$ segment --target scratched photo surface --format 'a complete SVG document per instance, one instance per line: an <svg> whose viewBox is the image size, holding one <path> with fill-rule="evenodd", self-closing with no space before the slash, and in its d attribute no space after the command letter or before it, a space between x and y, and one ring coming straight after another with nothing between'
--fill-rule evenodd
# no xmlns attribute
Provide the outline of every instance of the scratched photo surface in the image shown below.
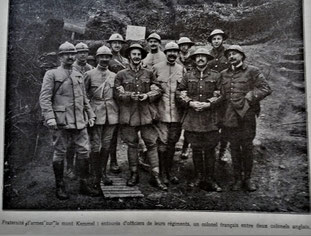
<svg viewBox="0 0 311 236"><path fill-rule="evenodd" d="M302 1L292 0L214 0L200 0L196 1L184 0L100 0L10 0L9 9L6 103L5 124L3 202L3 210L121 210L130 209L183 210L289 213L309 213L309 162L307 153L306 98L304 67L304 52L302 12ZM113 181L113 185L100 185L103 195L94 197L80 193L81 177L78 166L77 154L72 150L74 158L72 172L68 172L69 161L65 160L63 175L69 199L61 200L55 196L56 187L53 166L53 153L52 132L44 123L39 100L40 91L46 71L56 68L60 65L59 46L67 41L75 45L82 42L89 48L89 62L96 66L95 56L98 49L104 45L110 48L109 39L113 33L118 33L125 39L121 51L123 57L133 40L126 40L128 35L144 35L145 39L152 33L157 33L161 38L160 50L164 50L167 43L171 41L176 42L182 37L188 37L195 43L190 49L190 54L201 48L213 50L208 38L214 29L222 29L228 37L224 42L225 48L235 45L240 45L246 57L244 63L256 67L270 87L272 93L260 102L260 111L257 110L257 124L252 153L253 157L253 167L251 178L257 189L256 191L232 190L234 182L234 168L232 160L232 146L229 142L222 151L219 143L215 149L215 161L214 178L222 191L211 191L200 184L194 185L199 170L193 160L193 148L187 147L183 153L184 135L182 134L176 144L170 175L177 177L179 181L174 184L170 182L165 192L150 182L152 165L146 157L145 147L140 141L138 151L140 159L138 168L139 183L133 187L126 186L130 173L128 157L128 146L119 133L117 139L117 160L120 171L113 171L110 156L107 165L107 176ZM126 68L121 62L115 61L113 68L118 68L116 72ZM135 40L150 52L150 48L146 40ZM243 150L238 154L241 158L246 154ZM208 172L207 168L203 167L203 172ZM93 185L91 177L88 184ZM197 125L194 119L191 125ZM206 119L207 124L213 121Z"/></svg>

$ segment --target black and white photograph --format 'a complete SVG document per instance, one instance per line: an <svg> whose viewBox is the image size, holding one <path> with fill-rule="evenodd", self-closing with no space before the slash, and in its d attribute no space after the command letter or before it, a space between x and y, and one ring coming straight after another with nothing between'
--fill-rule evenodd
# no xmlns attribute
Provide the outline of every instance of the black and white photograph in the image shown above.
<svg viewBox="0 0 311 236"><path fill-rule="evenodd" d="M299 0L118 0L10 0L9 6L6 64L3 163L2 211L25 211L107 212L112 210L121 214L127 210L164 212L220 212L231 213L310 214L310 173L308 149L306 72L303 18L304 2Z"/></svg>

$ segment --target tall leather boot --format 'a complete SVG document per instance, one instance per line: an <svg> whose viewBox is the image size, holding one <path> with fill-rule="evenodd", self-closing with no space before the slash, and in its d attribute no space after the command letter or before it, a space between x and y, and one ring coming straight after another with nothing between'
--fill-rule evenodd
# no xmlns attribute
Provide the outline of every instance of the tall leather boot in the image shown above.
<svg viewBox="0 0 311 236"><path fill-rule="evenodd" d="M129 178L127 181L127 186L131 186L130 187L137 185L139 182L138 165L138 152L137 148L128 146L128 159L130 171L131 173Z"/></svg>
<svg viewBox="0 0 311 236"><path fill-rule="evenodd" d="M90 175L89 172L89 160L87 159L78 159L77 157L77 165L79 169L80 179L80 193L83 194L91 196L98 196L98 191L96 191L93 189L89 180Z"/></svg>
<svg viewBox="0 0 311 236"><path fill-rule="evenodd" d="M118 133L118 126L114 132L113 137L111 142L111 146L109 150L110 158L110 170L111 172L116 174L121 172L121 170L117 162L117 151Z"/></svg>
<svg viewBox="0 0 311 236"><path fill-rule="evenodd" d="M166 153L162 151L158 151L159 163L160 172L160 176L164 184L167 185L169 184L169 181L166 174L166 162L165 157L166 159Z"/></svg>
<svg viewBox="0 0 311 236"><path fill-rule="evenodd" d="M113 184L112 180L108 177L106 173L107 168L107 164L109 156L109 152L103 148L102 149L100 153L101 161L102 159L101 169L103 169L102 176L103 181L104 185L111 185Z"/></svg>
<svg viewBox="0 0 311 236"><path fill-rule="evenodd" d="M244 165L244 188L248 191L250 192L255 191L257 190L256 186L251 179L251 175L253 167L253 156L252 149L250 148L247 149L249 150L245 150L245 156L243 161Z"/></svg>
<svg viewBox="0 0 311 236"><path fill-rule="evenodd" d="M222 190L220 186L216 183L215 178L215 163L216 159L215 152L214 148L212 149L205 149L204 153L205 157L204 161L205 163L205 177L206 175L205 184L205 190L212 191L221 192Z"/></svg>
<svg viewBox="0 0 311 236"><path fill-rule="evenodd" d="M69 197L66 191L65 184L63 180L64 162L62 161L56 161L58 162L53 162L53 168L55 177L56 187L56 197L61 200L65 200L70 198Z"/></svg>
<svg viewBox="0 0 311 236"><path fill-rule="evenodd" d="M70 180L74 180L76 179L76 175L75 171L74 162L75 150L74 145L70 145L67 149L66 158L67 165L66 169L66 173L65 174Z"/></svg>
<svg viewBox="0 0 311 236"><path fill-rule="evenodd" d="M167 191L167 186L164 184L162 182L159 177L159 169L160 168L157 167L153 168L151 172L153 180L152 178L151 182L152 184L159 189L163 191Z"/></svg>
<svg viewBox="0 0 311 236"><path fill-rule="evenodd" d="M92 180L94 193L97 197L98 196L102 195L102 193L100 185L102 175L101 166L101 160L100 153L98 152L91 152L90 154L91 168L92 176L93 182Z"/></svg>
<svg viewBox="0 0 311 236"><path fill-rule="evenodd" d="M175 148L175 144L171 143L173 144L168 144L168 146L166 156L166 173L167 177L172 184L177 184L179 183L179 179L174 175L173 174L172 172L174 160Z"/></svg>
<svg viewBox="0 0 311 236"><path fill-rule="evenodd" d="M203 164L203 156L202 149L193 147L193 160L195 175L196 175L194 181L192 182L194 183L189 186L194 187L198 187L202 181L203 182L204 182L204 178L203 169L204 169Z"/></svg>
<svg viewBox="0 0 311 236"><path fill-rule="evenodd" d="M231 149L232 161L234 178L234 182L231 188L232 191L237 191L241 190L243 184L242 181L242 159L239 146L238 148L237 148L232 145Z"/></svg>
<svg viewBox="0 0 311 236"><path fill-rule="evenodd" d="M184 140L182 148L182 152L180 158L184 160L188 159L189 153L189 144L187 140L186 139L185 137Z"/></svg>

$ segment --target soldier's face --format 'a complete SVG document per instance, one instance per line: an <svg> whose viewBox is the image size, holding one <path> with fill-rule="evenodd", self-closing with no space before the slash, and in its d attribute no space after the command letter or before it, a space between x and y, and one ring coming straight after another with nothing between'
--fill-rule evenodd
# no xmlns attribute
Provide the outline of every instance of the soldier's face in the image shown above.
<svg viewBox="0 0 311 236"><path fill-rule="evenodd" d="M148 44L151 50L154 50L158 48L160 43L159 42L158 40L154 39L149 39Z"/></svg>
<svg viewBox="0 0 311 236"><path fill-rule="evenodd" d="M178 47L180 47L181 52L186 53L189 51L190 47L190 45L188 44L182 44Z"/></svg>
<svg viewBox="0 0 311 236"><path fill-rule="evenodd" d="M76 55L76 59L82 62L86 62L87 61L88 53L87 51L80 51L82 52L78 52Z"/></svg>
<svg viewBox="0 0 311 236"><path fill-rule="evenodd" d="M203 55L197 55L195 58L196 65L199 67L204 67L207 65L208 59L207 61L207 56Z"/></svg>
<svg viewBox="0 0 311 236"><path fill-rule="evenodd" d="M122 48L122 43L119 41L112 41L111 43L111 47L112 51L117 52L119 52Z"/></svg>
<svg viewBox="0 0 311 236"><path fill-rule="evenodd" d="M61 62L66 65L72 65L75 60L75 58L76 54L74 53L64 53L66 54L61 54L60 59Z"/></svg>
<svg viewBox="0 0 311 236"><path fill-rule="evenodd" d="M240 53L234 50L230 51L227 54L228 60L231 65L237 65L241 63L243 59L243 55Z"/></svg>
<svg viewBox="0 0 311 236"><path fill-rule="evenodd" d="M102 54L104 55L98 55L97 58L98 64L103 67L107 67L111 58L111 57L112 56L108 55Z"/></svg>
<svg viewBox="0 0 311 236"><path fill-rule="evenodd" d="M178 56L178 52L180 51L177 50L168 50L166 53L167 60L170 62L175 62Z"/></svg>
<svg viewBox="0 0 311 236"><path fill-rule="evenodd" d="M215 35L212 39L212 46L215 48L219 48L223 43L223 36L221 35Z"/></svg>
<svg viewBox="0 0 311 236"><path fill-rule="evenodd" d="M132 49L130 52L130 61L135 65L141 64L140 63L142 59L142 55L140 50L138 49Z"/></svg>

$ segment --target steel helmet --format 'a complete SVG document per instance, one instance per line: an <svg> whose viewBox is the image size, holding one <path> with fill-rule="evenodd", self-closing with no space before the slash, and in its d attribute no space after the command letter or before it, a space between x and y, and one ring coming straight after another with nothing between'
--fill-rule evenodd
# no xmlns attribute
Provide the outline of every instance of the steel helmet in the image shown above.
<svg viewBox="0 0 311 236"><path fill-rule="evenodd" d="M208 37L208 42L210 42L211 44L213 36L217 35L221 35L223 36L223 40L227 39L228 38L227 34L223 33L225 32L220 29L215 29L215 31L214 29Z"/></svg>
<svg viewBox="0 0 311 236"><path fill-rule="evenodd" d="M58 54L61 55L61 54L72 53L77 53L75 46L67 41L66 42L60 45L59 48Z"/></svg>
<svg viewBox="0 0 311 236"><path fill-rule="evenodd" d="M119 41L123 43L125 42L122 36L123 35L117 34L119 33L115 33L111 35L107 42L111 43L113 41Z"/></svg>
<svg viewBox="0 0 311 236"><path fill-rule="evenodd" d="M161 38L157 33L153 33L149 35L147 39L148 42L150 39L155 39L159 41L161 44Z"/></svg>
<svg viewBox="0 0 311 236"><path fill-rule="evenodd" d="M206 48L205 48L198 48L191 56L192 59L194 60L197 55L205 55L209 61L210 60L214 59L214 58L209 52Z"/></svg>
<svg viewBox="0 0 311 236"><path fill-rule="evenodd" d="M143 59L147 56L147 52L140 44L136 43L135 43L130 46L130 47L126 49L126 53L125 53L127 57L129 57L130 51L133 49L138 49L140 50L142 55L142 59Z"/></svg>
<svg viewBox="0 0 311 236"><path fill-rule="evenodd" d="M195 44L187 37L181 37L178 41L178 45L180 46L182 44L190 44L188 45L192 46Z"/></svg>
<svg viewBox="0 0 311 236"><path fill-rule="evenodd" d="M165 53L170 50L174 50L179 51L180 50L178 45L174 42L170 42L165 45L164 53Z"/></svg>
<svg viewBox="0 0 311 236"><path fill-rule="evenodd" d="M246 57L246 56L241 46L237 45L232 45L227 49L226 49L224 53L225 57L229 58L228 57L229 50L230 51L236 51L242 54L243 58L244 61Z"/></svg>
<svg viewBox="0 0 311 236"><path fill-rule="evenodd" d="M102 46L98 48L96 54L96 56L101 55L108 55L112 56L112 53L110 49L106 46Z"/></svg>
<svg viewBox="0 0 311 236"><path fill-rule="evenodd" d="M76 48L77 52L88 52L89 50L88 46L84 43L81 42L79 43L74 47Z"/></svg>

